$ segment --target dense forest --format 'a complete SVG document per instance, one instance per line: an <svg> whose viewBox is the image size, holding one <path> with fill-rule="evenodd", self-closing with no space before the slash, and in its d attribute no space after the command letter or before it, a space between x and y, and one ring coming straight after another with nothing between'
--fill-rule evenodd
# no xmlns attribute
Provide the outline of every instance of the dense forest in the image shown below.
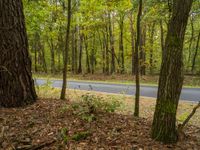
<svg viewBox="0 0 200 150"><path fill-rule="evenodd" d="M0 149L10 150L69 149L151 149L200 149L200 127L199 110L200 106L199 97L200 86L198 82L200 73L200 0L165 0L161 1L145 0L49 0L0 0ZM117 75L123 78L132 77L131 84L111 83L91 81L68 80L68 74L72 76L79 75L84 77L92 75L104 78ZM142 77L159 77L158 81L153 82L155 86L149 85L141 85ZM192 88L184 87L185 76L192 78ZM36 75L58 75L62 76L62 81L58 78L42 78Z"/></svg>
<svg viewBox="0 0 200 150"><path fill-rule="evenodd" d="M137 1L115 0L106 1L98 0L74 0L72 2L70 35L69 41L68 70L74 74L102 73L108 75L116 73L121 74L135 74L135 52L137 13L138 3ZM61 73L63 64L63 53L65 46L65 38L67 19L66 21L67 11L67 3L63 0L40 0L34 1L28 0L24 0L24 4L27 28L29 40L29 45L32 58L33 67L33 71L38 72L46 72L54 74ZM167 32L167 28L169 20L172 14L172 0L160 1L145 0L143 3L143 8L141 20L141 26L139 50L139 62L141 67L140 71L141 75L150 74L159 74L162 58L165 54L164 49L165 39ZM200 72L199 44L200 34L200 19L199 12L200 2L195 0L190 13L184 43L184 70L186 74L199 74Z"/></svg>

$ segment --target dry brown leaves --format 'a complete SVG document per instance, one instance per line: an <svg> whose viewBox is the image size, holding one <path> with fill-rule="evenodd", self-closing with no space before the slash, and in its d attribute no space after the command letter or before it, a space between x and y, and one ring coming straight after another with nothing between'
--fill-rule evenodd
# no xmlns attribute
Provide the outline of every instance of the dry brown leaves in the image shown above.
<svg viewBox="0 0 200 150"><path fill-rule="evenodd" d="M70 150L74 149L81 150L93 150L97 149L102 150L115 150L122 149L126 150L133 149L156 149L196 149L196 150L200 149L200 142L197 136L200 135L200 130L196 127L190 127L187 131L187 139L178 143L175 145L166 145L153 141L150 137L150 131L151 121L140 118L141 119L134 118L130 115L124 115L112 113L99 112L95 114L96 116L96 120L91 122L84 121L79 117L70 109L66 111L61 111L64 108L71 105L71 102L69 102L58 100L50 100L39 100L34 105L23 108L13 109L0 109L0 149L6 150L9 149L27 149L60 150L68 149ZM77 141L70 139L65 143L61 137L61 131L64 127L68 129L68 136L70 137L77 133L84 132L90 132L89 136L85 139Z"/></svg>

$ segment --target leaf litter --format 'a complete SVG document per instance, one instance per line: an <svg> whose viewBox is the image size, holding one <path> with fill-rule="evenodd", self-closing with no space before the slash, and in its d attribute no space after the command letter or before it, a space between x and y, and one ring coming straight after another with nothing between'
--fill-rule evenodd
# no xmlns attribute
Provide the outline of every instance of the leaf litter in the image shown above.
<svg viewBox="0 0 200 150"><path fill-rule="evenodd" d="M131 115L127 115L122 113L112 113L98 110L94 113L95 119L93 120L85 120L78 115L73 108L74 106L74 102L49 99L40 99L35 104L23 108L11 109L0 108L0 149L5 150L35 150L39 149L46 150L115 150L140 150L181 149L192 149L196 150L200 149L200 127L189 125L186 131L187 138L183 141L178 142L177 144L167 145L155 141L150 138L151 124L152 120L143 118L135 118Z"/></svg>

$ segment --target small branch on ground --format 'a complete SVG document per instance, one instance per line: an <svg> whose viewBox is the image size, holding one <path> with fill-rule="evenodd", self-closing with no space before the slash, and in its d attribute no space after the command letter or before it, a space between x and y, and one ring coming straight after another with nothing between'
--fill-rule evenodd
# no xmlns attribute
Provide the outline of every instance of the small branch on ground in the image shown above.
<svg viewBox="0 0 200 150"><path fill-rule="evenodd" d="M22 146L17 148L17 150L23 150L21 149L26 150L38 150L48 146L56 142L55 138L54 140L49 141L47 142L41 143L37 145L28 145Z"/></svg>
<svg viewBox="0 0 200 150"><path fill-rule="evenodd" d="M183 130L186 125L187 125L190 120L194 115L195 114L197 109L200 108L200 100L199 103L194 107L192 111L182 124L179 124L178 127L178 133L179 139L183 139L185 134L184 134Z"/></svg>

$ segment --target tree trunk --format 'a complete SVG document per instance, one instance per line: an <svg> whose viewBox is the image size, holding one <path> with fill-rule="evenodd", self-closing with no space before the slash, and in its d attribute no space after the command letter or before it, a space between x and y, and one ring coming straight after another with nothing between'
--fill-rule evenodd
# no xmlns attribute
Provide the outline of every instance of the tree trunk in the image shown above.
<svg viewBox="0 0 200 150"><path fill-rule="evenodd" d="M109 13L109 29L110 41L111 55L111 74L115 73L115 55L114 42L114 38L112 26L112 22L111 13Z"/></svg>
<svg viewBox="0 0 200 150"><path fill-rule="evenodd" d="M156 108L155 110L153 123L152 128L152 138L159 141L166 143L173 143L177 141L176 116L178 104L183 83L183 45L185 33L186 28L189 14L192 4L192 0L175 0L173 4L173 8L172 17L169 23L167 35L165 45L166 54L166 58L162 60L161 70L160 75L158 91Z"/></svg>
<svg viewBox="0 0 200 150"><path fill-rule="evenodd" d="M54 47L53 40L51 37L49 43L51 58L51 73L54 74L55 74L55 56Z"/></svg>
<svg viewBox="0 0 200 150"><path fill-rule="evenodd" d="M132 55L132 75L135 75L135 37L134 39L135 35L134 29L133 25L134 27L133 17L133 13L131 10L130 23L130 27L131 37L131 41Z"/></svg>
<svg viewBox="0 0 200 150"><path fill-rule="evenodd" d="M71 22L71 0L68 0L68 15L67 22L68 20L67 27L66 35L65 50L64 60L63 75L63 83L61 93L60 99L65 99L66 90L67 86L67 72L68 66L67 68L68 63L68 59L69 43L70 28Z"/></svg>
<svg viewBox="0 0 200 150"><path fill-rule="evenodd" d="M1 56L0 63L0 107L18 107L26 105L35 102L37 97L34 86L34 82L32 78L31 67L31 61L29 57L28 50L28 43L26 30L25 25L25 20L23 12L23 6L21 0L0 0L0 12L1 16L0 23L0 52Z"/></svg>
<svg viewBox="0 0 200 150"><path fill-rule="evenodd" d="M191 72L194 73L195 65L198 52L199 47L200 35L200 30L199 32L197 41L195 53L192 61L192 67Z"/></svg>
<svg viewBox="0 0 200 150"><path fill-rule="evenodd" d="M191 21L190 19L191 27L191 38L190 38L188 52L189 52L188 59L188 66L190 69L191 65L190 67L191 63L190 65L191 60L192 50L192 46L194 38L194 25L193 20L194 22L192 15L191 17ZM192 68L191 67L191 69L192 69Z"/></svg>
<svg viewBox="0 0 200 150"><path fill-rule="evenodd" d="M90 61L89 58L90 58L88 50L88 45L87 40L88 40L87 36L84 36L85 49L86 53L86 63L87 73L91 73L90 65Z"/></svg>
<svg viewBox="0 0 200 150"><path fill-rule="evenodd" d="M108 28L106 25L106 39L105 37L106 44L105 42L106 46L105 44L106 50L106 57L105 55L106 59L106 65L105 72L106 70L106 75L109 75L110 74L109 70L110 72L110 66L108 65L110 65L109 61L110 63L109 49L109 42L108 44L109 38Z"/></svg>
<svg viewBox="0 0 200 150"><path fill-rule="evenodd" d="M161 45L162 55L162 59L165 59L166 52L165 51L164 44L165 46L164 36L163 23L161 19L160 21L160 34L161 38L160 36L161 41Z"/></svg>
<svg viewBox="0 0 200 150"><path fill-rule="evenodd" d="M154 68L153 60L153 56L154 42L154 38L155 26L155 22L153 22L151 27L150 28L150 56L149 60L150 68L150 73L152 76L153 72L153 66Z"/></svg>
<svg viewBox="0 0 200 150"><path fill-rule="evenodd" d="M82 55L83 51L82 53L83 47L83 35L82 34L78 35L80 36L80 40L79 43L80 41L79 45L80 43L79 48L79 61L78 74L81 74L82 72Z"/></svg>
<svg viewBox="0 0 200 150"><path fill-rule="evenodd" d="M135 117L139 117L139 106L140 90L140 73L139 58L139 50L140 38L141 26L140 26L142 11L142 0L140 0L139 3L139 8L137 18L137 37L135 49L135 58L136 64L135 62L136 79L135 77L136 85L135 100L135 108L134 115Z"/></svg>
<svg viewBox="0 0 200 150"><path fill-rule="evenodd" d="M124 25L124 13L121 17L120 15L119 28L120 28L119 43L119 55L120 53L119 58L121 63L120 68L120 72L122 75L125 71L124 60L124 44L123 39Z"/></svg>
<svg viewBox="0 0 200 150"><path fill-rule="evenodd" d="M146 54L145 50L146 38L146 26L144 26L143 31L141 34L140 43L140 47L139 45L140 49L140 71L141 75L145 75L146 73Z"/></svg>

